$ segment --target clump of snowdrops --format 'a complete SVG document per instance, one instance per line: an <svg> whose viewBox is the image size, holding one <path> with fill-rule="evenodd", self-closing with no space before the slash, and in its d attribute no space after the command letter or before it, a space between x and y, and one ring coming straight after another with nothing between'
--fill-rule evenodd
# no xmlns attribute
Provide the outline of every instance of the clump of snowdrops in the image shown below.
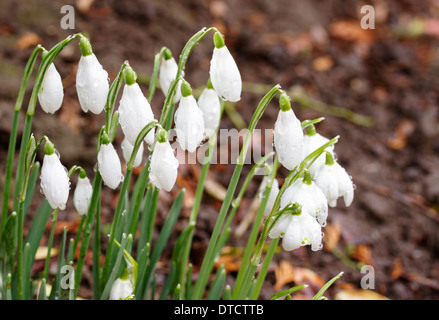
<svg viewBox="0 0 439 320"><path fill-rule="evenodd" d="M329 207L334 207L341 196L348 207L352 203L354 187L350 177L335 159L334 146L338 138L327 139L316 132L315 125L324 118L298 121L288 96L277 84L264 96L256 107L198 273L195 277L189 257L206 178L217 139L218 129L225 101L240 101L242 84L240 71L226 45L223 35L215 28L203 28L189 39L182 51L177 62L168 48L164 47L155 56L153 72L147 96L137 82L137 74L125 60L115 79L109 84L108 75L93 52L89 38L75 33L48 50L39 45L32 52L25 69L15 108L6 166L0 233L0 298L5 299L77 299L87 251L93 251L93 299L258 299L270 263L279 244L287 251L310 245L312 251L320 250ZM76 165L67 170L62 163L63 146L54 146L49 136L35 137L32 133L32 121L37 103L47 113L55 114L62 104L64 93L60 75L55 67L58 54L75 40L79 40L81 54L76 75L76 91L82 111L97 114L105 112L106 116L96 143L96 170L88 177L86 169ZM182 207L185 192L182 188L170 209L155 242L153 236L159 190L170 192L176 183L179 164L169 140L169 131L174 123L177 143L190 154L203 144L208 144L190 216L176 243L168 242ZM215 260L226 243L233 227L231 223L246 189L258 168L265 168L266 174L259 189L260 203L233 287L227 282L224 265L215 270ZM266 155L251 167L239 192L237 188L254 129L273 99L278 101L279 114L274 126L274 161L268 162L273 154ZM213 32L213 51L207 84L197 101L193 95L191 86L184 78L185 63L196 46L209 32ZM74 208L82 218L75 238L68 239L65 228L59 248L56 272L49 272L50 252L54 244L54 233L59 211L65 209L69 197L73 197ZM101 193L103 188L120 189L109 234L101 239ZM18 124L25 93L39 55L41 59L27 109L18 159L14 162ZM30 273L47 222L52 223L44 269L39 275ZM168 273L159 292L154 271L163 251L168 245L174 245ZM22 234L24 221L34 194L39 188L45 197L36 213L26 237ZM150 103L158 86L165 96L160 116L154 115ZM115 149L113 142L118 126L122 130L124 137L120 153ZM281 187L275 177L279 166L287 168L289 172ZM297 286L274 295L273 299L290 298L291 293L305 286ZM36 159L37 151L44 148L44 157L41 165ZM140 175L133 181L133 168L143 165ZM106 242L105 259L101 262L101 242ZM315 296L317 300L338 274ZM73 187L69 181L76 173L78 182ZM149 152L147 163L142 163L144 152ZM118 105L116 99L121 90L121 97ZM123 153L124 163L118 156Z"/></svg>

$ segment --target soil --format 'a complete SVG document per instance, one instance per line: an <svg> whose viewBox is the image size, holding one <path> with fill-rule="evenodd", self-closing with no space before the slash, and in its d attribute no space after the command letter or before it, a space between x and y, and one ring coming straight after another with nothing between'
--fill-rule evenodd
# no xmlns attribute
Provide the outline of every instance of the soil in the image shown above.
<svg viewBox="0 0 439 320"><path fill-rule="evenodd" d="M279 280L279 270L286 260L297 276L278 285L282 290L301 283L299 275L312 286L295 297L308 298L319 289L317 285L343 271L345 275L328 291L327 296L333 299L361 288L361 264L373 266L375 279L373 291L389 299L439 299L439 206L439 115L439 54L439 5L433 1L369 1L375 9L375 29L361 29L361 1L276 0L151 1L79 0L75 1L75 30L63 30L60 26L62 1L21 1L3 0L0 5L0 162L3 175L13 109L24 66L33 47L39 43L48 48L75 32L83 32L89 35L95 53L113 80L125 59L136 70L146 92L148 78L152 72L154 55L165 45L177 56L190 36L205 26L215 26L225 34L227 46L236 59L244 82L272 86L279 83L285 90L301 88L311 100L293 99L293 109L300 120L326 117L317 127L318 132L328 137L341 136L336 148L338 160L351 175L356 186L354 202L348 209L341 202L329 211L328 226L324 229L326 246L322 251L312 252L307 246L292 252L279 252L273 260L261 298L269 298L275 291L273 287ZM48 135L59 149L64 164L68 167L78 163L92 173L95 160L95 140L104 117L81 113L74 86L79 49L71 44L55 61L65 86L64 105L56 116L46 115L38 107L33 126L35 136ZM212 196L206 194L201 210L191 258L195 269L199 266L220 205ZM178 183L171 194L161 194L157 227L162 223L172 198L182 186L187 188L189 200L176 227L179 232L185 226L196 181L197 165L180 166ZM186 77L193 87L203 86L207 82L212 43L205 38L193 52L186 67ZM257 104L265 92L256 90L254 86L244 86L245 90L235 108L247 124ZM259 176L248 190L234 222L238 226L249 209L260 182ZM228 184L234 165L212 165L210 178L224 186ZM103 219L110 222L112 206L117 195L106 188L103 194ZM278 111L274 102L261 119L258 128L272 128ZM152 104L155 115L159 114L163 95L158 89ZM59 216L60 221L75 220L74 213L70 203L68 209ZM230 246L245 246L246 235L231 239ZM225 115L221 128L234 128L234 123ZM287 172L281 168L278 180L282 182ZM167 254L162 261L163 273L167 270ZM86 284L80 295L90 297ZM119 131L115 141L119 146L123 136ZM232 284L234 271L227 280Z"/></svg>

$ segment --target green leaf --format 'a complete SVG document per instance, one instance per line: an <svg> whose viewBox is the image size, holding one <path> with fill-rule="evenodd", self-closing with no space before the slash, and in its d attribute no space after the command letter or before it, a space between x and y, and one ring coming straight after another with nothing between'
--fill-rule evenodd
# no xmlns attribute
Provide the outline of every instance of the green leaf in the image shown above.
<svg viewBox="0 0 439 320"><path fill-rule="evenodd" d="M5 225L4 231L1 236L0 243L0 275L3 279L7 279L8 274L12 273L13 268L14 264L15 244L15 232L17 220L17 215L14 211L7 219ZM6 296L6 285L0 289L1 297Z"/></svg>
<svg viewBox="0 0 439 320"><path fill-rule="evenodd" d="M272 295L269 300L277 300L282 298L295 292L305 288L309 286L306 285L298 285L300 286L295 286L291 288L279 292Z"/></svg>
<svg viewBox="0 0 439 320"><path fill-rule="evenodd" d="M338 279L343 275L343 272L340 272L340 273L327 282L319 291L313 298L312 300L321 300L323 295L330 286Z"/></svg>
<svg viewBox="0 0 439 320"><path fill-rule="evenodd" d="M218 269L215 277L213 281L207 297L207 300L219 300L222 294L224 288L226 277L226 272L222 263L221 265Z"/></svg>

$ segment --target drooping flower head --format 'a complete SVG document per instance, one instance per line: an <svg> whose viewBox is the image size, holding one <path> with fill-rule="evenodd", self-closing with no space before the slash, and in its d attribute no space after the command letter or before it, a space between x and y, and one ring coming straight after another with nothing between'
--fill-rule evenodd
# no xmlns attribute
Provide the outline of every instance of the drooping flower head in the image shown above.
<svg viewBox="0 0 439 320"><path fill-rule="evenodd" d="M213 87L219 96L224 100L234 102L239 101L241 97L242 85L241 75L234 59L225 45L224 39L222 34L217 31L214 35L214 48L212 58L210 64L210 77Z"/></svg>
<svg viewBox="0 0 439 320"><path fill-rule="evenodd" d="M192 153L202 142L204 135L204 124L203 115L195 99L192 95L192 89L187 81L183 81L181 88L182 96L177 110L176 110L174 118L175 122L175 129L177 137L177 140L183 150L186 150Z"/></svg>
<svg viewBox="0 0 439 320"><path fill-rule="evenodd" d="M89 180L86 175L85 171L82 169L79 176L76 188L74 192L73 199L73 203L75 208L80 215L88 214L87 213L90 205L93 189L91 184Z"/></svg>
<svg viewBox="0 0 439 320"><path fill-rule="evenodd" d="M119 111L119 122L126 139L127 139L130 144L134 146L138 135L145 126L150 122L154 120L154 115L150 105L136 81L137 76L131 67L127 66L125 70L125 84L118 111ZM154 129L151 129L144 139L150 146L154 141Z"/></svg>
<svg viewBox="0 0 439 320"><path fill-rule="evenodd" d="M348 206L352 203L354 195L354 186L351 177L347 174L346 170L337 163L330 152L326 152L326 160L325 165L321 166L314 177L316 185L322 190L326 197L330 207L335 207L339 197L343 197L345 205Z"/></svg>
<svg viewBox="0 0 439 320"><path fill-rule="evenodd" d="M63 100L64 95L63 86L62 82L61 77L53 63L51 63L48 68L44 76L40 90L38 94L38 99L41 106L43 110L47 113L54 113L61 107Z"/></svg>
<svg viewBox="0 0 439 320"><path fill-rule="evenodd" d="M321 250L323 246L322 241L323 234L322 233L320 224L309 214L301 209L297 203L290 205L291 210L283 213L269 233L269 237L273 239L280 237L282 238L282 246L286 251L290 251L306 245L311 245L311 250L316 251Z"/></svg>
<svg viewBox="0 0 439 320"><path fill-rule="evenodd" d="M95 114L99 114L104 110L106 103L109 90L109 86L108 73L103 68L101 64L100 64L92 50L89 40L82 36L80 42L80 47L82 55L79 62L76 78L76 86L79 102L84 112L90 111Z"/></svg>
<svg viewBox="0 0 439 320"><path fill-rule="evenodd" d="M210 137L214 133L219 125L221 116L221 103L219 98L216 92L213 88L211 81L209 80L206 88L202 92L198 100L198 105L203 115L204 123L204 137Z"/></svg>
<svg viewBox="0 0 439 320"><path fill-rule="evenodd" d="M98 169L102 177L103 181L106 185L112 189L116 189L119 185L123 178L120 160L116 151L114 147L110 141L106 133L103 133L102 142L98 155Z"/></svg>
<svg viewBox="0 0 439 320"><path fill-rule="evenodd" d="M171 83L177 76L178 66L171 52L167 47L164 51L159 70L159 81L162 92L167 98L168 93ZM180 89L182 81L178 79L178 81L174 96L174 104L181 100L181 93ZM180 77L184 77L184 72L183 70Z"/></svg>
<svg viewBox="0 0 439 320"><path fill-rule="evenodd" d="M314 124L310 124L307 129L303 139L303 151L302 160L304 159L311 153L329 141L330 140L316 132ZM323 153L318 157L316 158L309 168L311 175L315 175L315 174L321 166L325 164L325 154ZM333 145L326 148L325 151L327 151L334 155L334 147Z"/></svg>
<svg viewBox="0 0 439 320"><path fill-rule="evenodd" d="M295 166L299 165L302 159L303 145L303 133L301 123L297 118L292 110L289 97L283 92L280 98L280 109L274 128L274 144L280 163L289 170L293 170Z"/></svg>
<svg viewBox="0 0 439 320"><path fill-rule="evenodd" d="M280 207L284 208L291 203L297 203L301 206L303 211L309 214L318 221L321 226L325 226L328 213L328 207L327 200L324 194L312 180L310 173L307 169L302 180L300 177L287 188L281 198Z"/></svg>
<svg viewBox="0 0 439 320"><path fill-rule="evenodd" d="M122 300L129 299L132 297L134 289L133 281L129 276L129 272L125 269L124 273L121 276L121 277L115 280L112 286L109 299L112 300Z"/></svg>
<svg viewBox="0 0 439 320"><path fill-rule="evenodd" d="M150 172L149 176L151 183L159 189L163 189L169 192L175 184L177 178L179 162L175 157L174 152L167 138L167 132L163 129L159 129L157 133L157 141L155 145L151 159L150 168Z"/></svg>
<svg viewBox="0 0 439 320"><path fill-rule="evenodd" d="M59 157L55 151L53 144L49 141L46 141L45 149L45 154L41 171L41 189L52 209L58 208L64 211L68 199L70 184L67 170L61 163Z"/></svg>

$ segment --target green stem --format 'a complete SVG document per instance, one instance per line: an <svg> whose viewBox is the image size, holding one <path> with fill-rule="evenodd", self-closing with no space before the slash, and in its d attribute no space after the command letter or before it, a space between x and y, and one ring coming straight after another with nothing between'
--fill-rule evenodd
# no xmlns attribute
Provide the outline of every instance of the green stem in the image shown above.
<svg viewBox="0 0 439 320"><path fill-rule="evenodd" d="M0 234L1 235L7 218L8 212L8 206L10 191L10 186L12 178L13 165L15 152L17 135L19 116L20 112L23 102L25 92L31 75L33 71L36 59L39 53L43 49L39 44L34 50L29 58L25 68L23 76L18 95L15 106L11 132L9 142L7 159L6 163L6 167L3 198L1 223Z"/></svg>
<svg viewBox="0 0 439 320"><path fill-rule="evenodd" d="M18 211L17 216L18 214L17 235L17 291L17 299L21 301L24 297L24 291L23 272L24 274L23 265L23 228L24 202L20 202L18 207Z"/></svg>
<svg viewBox="0 0 439 320"><path fill-rule="evenodd" d="M47 251L48 250L46 258L45 263L43 274L43 278L47 281L49 268L50 260L50 252L53 245L54 233L58 215L58 208L55 208L53 212L53 217L51 230L49 238L48 247Z"/></svg>

